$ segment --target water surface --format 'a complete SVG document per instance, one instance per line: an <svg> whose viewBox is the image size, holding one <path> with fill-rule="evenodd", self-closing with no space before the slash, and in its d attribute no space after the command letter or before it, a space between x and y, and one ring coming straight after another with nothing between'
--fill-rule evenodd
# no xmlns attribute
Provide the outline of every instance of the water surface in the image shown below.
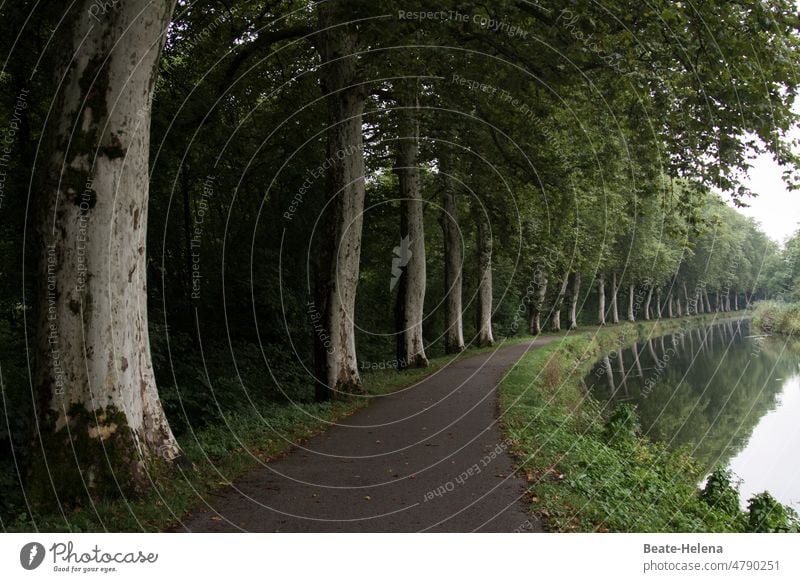
<svg viewBox="0 0 800 582"><path fill-rule="evenodd" d="M671 449L687 444L694 456L709 472L719 466L729 467L741 481L740 490L743 507L752 494L766 490L783 503L800 508L800 344L785 339L767 338L752 332L746 320L724 322L638 342L629 348L611 354L599 362L584 381L597 399L611 403L630 402L636 405L643 431L650 439L665 442Z"/></svg>

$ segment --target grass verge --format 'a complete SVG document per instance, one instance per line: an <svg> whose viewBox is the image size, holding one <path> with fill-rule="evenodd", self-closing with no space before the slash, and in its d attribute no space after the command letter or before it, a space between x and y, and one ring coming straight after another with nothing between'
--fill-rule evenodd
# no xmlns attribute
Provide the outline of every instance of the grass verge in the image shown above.
<svg viewBox="0 0 800 582"><path fill-rule="evenodd" d="M0 525L6 531L91 532L156 532L177 524L177 520L208 494L229 484L238 477L262 463L287 453L296 445L323 431L331 425L369 404L370 397L384 394L410 386L437 371L453 361L516 343L530 341L530 337L518 337L499 342L495 347L467 350L458 355L433 358L427 368L398 371L394 369L368 371L362 375L368 397L327 403L305 403L266 406L243 414L225 415L225 422L183 435L178 439L192 466L191 470L178 470L152 475L150 488L143 497L135 499L96 500L89 506L71 508L63 513L30 513L24 510L0 520Z"/></svg>

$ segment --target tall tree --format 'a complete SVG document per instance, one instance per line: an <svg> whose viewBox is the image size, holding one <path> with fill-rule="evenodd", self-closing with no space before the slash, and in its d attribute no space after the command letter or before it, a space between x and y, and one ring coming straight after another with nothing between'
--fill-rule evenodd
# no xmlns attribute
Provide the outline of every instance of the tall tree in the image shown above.
<svg viewBox="0 0 800 582"><path fill-rule="evenodd" d="M327 225L325 240L321 241L319 277L317 288L317 309L321 315L322 329L315 332L315 355L318 399L338 398L363 392L357 364L354 323L354 310L359 271L365 188L362 122L367 93L366 88L359 78L357 31L351 7L337 2L322 2L317 4L318 26L318 49L322 63L320 69L321 86L328 106L327 154L328 158L327 185L330 203L326 209Z"/></svg>
<svg viewBox="0 0 800 582"><path fill-rule="evenodd" d="M400 88L397 114L400 119L395 170L399 178L400 194L400 230L401 244L408 247L408 255L399 280L397 302L397 359L401 367L424 367L428 364L423 341L424 300L426 285L426 268L424 218L424 203L422 199L419 160L419 104L416 89Z"/></svg>
<svg viewBox="0 0 800 582"><path fill-rule="evenodd" d="M148 205L150 126L150 102L157 73L158 59L174 5L173 1L132 0L115 6L100 18L92 18L94 1L84 0L73 5L55 36L60 61L55 70L56 85L60 85L45 138L39 174L36 223L40 257L36 291L34 379L38 400L37 448L43 457L33 465L33 484L42 495L69 501L87 494L112 494L118 490L138 490L146 484L147 465L154 457L171 461L182 455L163 411L154 379L148 332L146 268L146 230Z"/></svg>

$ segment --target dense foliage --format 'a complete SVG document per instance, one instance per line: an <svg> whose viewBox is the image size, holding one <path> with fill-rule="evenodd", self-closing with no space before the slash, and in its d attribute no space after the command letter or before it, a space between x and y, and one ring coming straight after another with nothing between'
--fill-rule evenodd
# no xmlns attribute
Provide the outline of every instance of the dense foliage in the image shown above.
<svg viewBox="0 0 800 582"><path fill-rule="evenodd" d="M498 338L569 326L742 309L758 298L800 298L799 234L781 247L733 208L751 194L741 184L752 153L768 152L785 167L791 184L797 161L786 134L796 123L799 16L788 0L761 2L572 2L346 0L329 14L353 44L352 79L364 107L362 134L351 149L333 150L327 138L338 124L319 9L299 0L223 2L179 0L172 17L153 90L147 225L147 298L149 341L160 398L171 426L182 439L240 417L320 400L318 308L320 289L330 284L330 255L340 250L331 223L331 162L364 151L366 196L355 279L358 289L352 316L359 370L402 368L409 364L398 345L400 293L407 293L403 242L408 222L401 189L406 142L415 143L424 231L424 316L420 324L428 358L446 353L447 303L456 290L446 268L451 251L446 228L457 228L462 247L463 317L465 345L486 345L485 325ZM32 386L32 324L40 247L32 237L39 149L58 82L47 73L59 57L47 40L64 34L58 4L22 0L0 6L0 52L7 57L0 79L0 279L0 375L1 379L0 470L1 510L24 507L20 486L31 464L37 388Z"/></svg>

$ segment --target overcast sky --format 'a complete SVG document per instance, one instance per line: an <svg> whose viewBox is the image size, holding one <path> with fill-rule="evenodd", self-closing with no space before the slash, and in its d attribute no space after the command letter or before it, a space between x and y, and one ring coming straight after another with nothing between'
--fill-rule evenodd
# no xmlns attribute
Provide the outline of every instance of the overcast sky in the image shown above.
<svg viewBox="0 0 800 582"><path fill-rule="evenodd" d="M766 234L777 242L781 243L800 228L800 191L789 192L781 179L782 169L767 155L760 156L753 161L753 166L749 173L749 179L745 182L751 190L759 196L752 198L744 200L750 207L738 209L744 215L752 217L760 222ZM793 139L800 139L800 130L796 129L788 135ZM800 104L795 103L794 111L800 110Z"/></svg>
<svg viewBox="0 0 800 582"><path fill-rule="evenodd" d="M743 214L752 217L760 222L766 234L776 241L781 243L800 227L800 191L789 192L781 178L782 170L768 155L763 155L754 160L747 184L758 197L744 199L750 207L737 209Z"/></svg>

